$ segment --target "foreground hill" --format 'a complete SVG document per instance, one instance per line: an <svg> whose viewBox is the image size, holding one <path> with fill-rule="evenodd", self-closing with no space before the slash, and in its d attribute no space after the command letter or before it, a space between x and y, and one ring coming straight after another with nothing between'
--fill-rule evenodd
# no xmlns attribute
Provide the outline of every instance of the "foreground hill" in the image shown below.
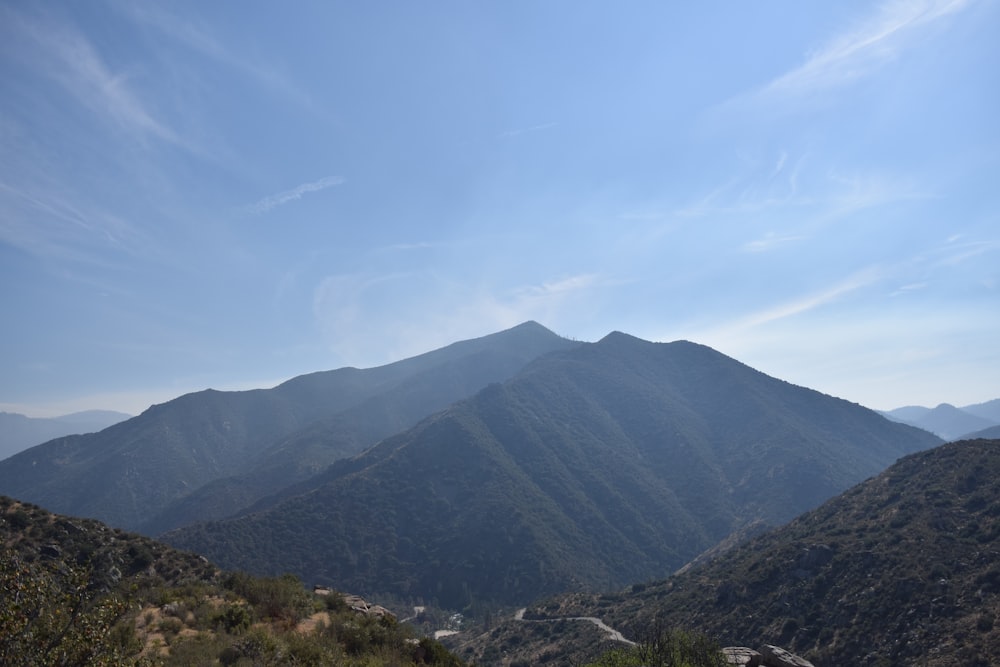
<svg viewBox="0 0 1000 667"><path fill-rule="evenodd" d="M652 626L698 628L725 644L774 643L784 645L821 667L840 665L961 665L968 667L1000 664L1000 489L1000 440L979 440L954 443L906 457L882 473L788 524L725 554L709 564L658 583L638 586L618 596L559 598L529 609L524 617L598 616L630 637L640 636Z"/></svg>
<svg viewBox="0 0 1000 667"><path fill-rule="evenodd" d="M138 416L94 434L65 437L40 445L0 462L0 491L53 510L94 517L116 526L153 532L181 524L193 517L206 518L227 516L263 495L311 475L338 458L353 455L382 438L414 424L423 417L492 383L508 378L533 359L549 351L575 345L532 321L497 334L459 343L423 355L373 369L346 368L297 377L274 388L240 392L202 391L154 406ZM210 482L240 475L250 477L220 484L193 503L171 507Z"/></svg>
<svg viewBox="0 0 1000 667"><path fill-rule="evenodd" d="M99 431L121 421L128 419L130 415L113 411L91 410L47 418L35 418L16 413L0 412L0 460L8 457L27 448L61 436Z"/></svg>
<svg viewBox="0 0 1000 667"><path fill-rule="evenodd" d="M419 597L445 607L461 608L481 602L521 603L555 591L611 588L669 573L731 533L753 523L780 524L880 470L904 454L941 443L931 434L889 421L865 408L766 376L707 347L685 342L654 344L616 332L599 341L541 357L505 384L497 384L314 478L237 519L197 525L163 536L168 542L208 555L226 566L258 572L293 572L311 581L324 582L362 592Z"/></svg>
<svg viewBox="0 0 1000 667"><path fill-rule="evenodd" d="M96 521L51 514L38 507L0 496L0 663L6 667L37 667L47 665L102 665L110 667L217 665L341 665L349 667L432 665L460 667L462 663L432 639L419 639L390 613L359 598L330 591L311 594L293 577L262 579L220 571L198 555L177 551L147 538L113 529Z"/></svg>

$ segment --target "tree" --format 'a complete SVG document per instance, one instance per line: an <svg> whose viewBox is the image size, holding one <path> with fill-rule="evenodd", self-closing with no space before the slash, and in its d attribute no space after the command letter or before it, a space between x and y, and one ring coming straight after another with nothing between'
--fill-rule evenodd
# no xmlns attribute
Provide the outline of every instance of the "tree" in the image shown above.
<svg viewBox="0 0 1000 667"><path fill-rule="evenodd" d="M653 631L642 641L633 647L613 649L586 667L724 667L728 665L718 645L704 635L674 629Z"/></svg>
<svg viewBox="0 0 1000 667"><path fill-rule="evenodd" d="M111 667L140 664L138 656L140 648L118 622L126 612L126 603L119 596L92 589L90 585L92 578L89 569L63 563L58 568L38 562L26 562L10 551L0 557L0 664L12 667L52 667L68 665L92 665Z"/></svg>

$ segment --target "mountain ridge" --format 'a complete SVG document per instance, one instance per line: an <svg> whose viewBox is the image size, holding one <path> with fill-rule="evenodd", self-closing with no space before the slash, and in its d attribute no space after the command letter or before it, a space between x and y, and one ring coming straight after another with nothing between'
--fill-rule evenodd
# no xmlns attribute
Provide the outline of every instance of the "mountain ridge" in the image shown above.
<svg viewBox="0 0 1000 667"><path fill-rule="evenodd" d="M161 516L172 505L207 484L235 475L252 474L260 456L302 430L361 408L367 402L382 398L380 418L391 412L395 420L385 421L389 432L381 432L381 419L373 432L358 438L347 434L339 441L323 437L308 440L301 447L314 446L310 465L322 467L336 458L356 453L377 439L477 390L490 381L507 378L536 356L575 343L560 337L533 321L509 329L368 370L345 368L299 376L272 388L233 392L207 390L191 393L149 408L140 415L95 434L56 439L20 453L0 463L0 492L51 508L91 516L120 527L136 529L155 519L168 524L195 514L229 513L248 500L225 489L200 508L181 508L176 515ZM315 471L294 466L297 455L283 457L291 466L274 473L292 478ZM392 406L393 391L411 404Z"/></svg>
<svg viewBox="0 0 1000 667"><path fill-rule="evenodd" d="M164 535L165 541L209 554L227 567L291 571L308 580L348 587L364 594L390 593L436 600L457 609L484 600L515 604L544 591L606 588L672 571L734 530L752 521L782 522L884 468L901 455L940 443L939 439L919 429L892 423L866 408L772 378L703 345L689 342L654 343L614 332L597 342L553 352L533 360L509 381L493 384L351 459L342 460L295 489L297 494L279 495L237 518L196 525ZM373 582L390 582L391 590L372 590ZM760 493L760 480L768 480L769 494Z"/></svg>

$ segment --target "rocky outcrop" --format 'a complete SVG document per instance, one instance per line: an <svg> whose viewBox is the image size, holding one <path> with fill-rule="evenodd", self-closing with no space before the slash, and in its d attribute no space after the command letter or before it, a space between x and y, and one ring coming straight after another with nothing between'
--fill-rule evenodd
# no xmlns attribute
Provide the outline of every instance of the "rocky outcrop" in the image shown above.
<svg viewBox="0 0 1000 667"><path fill-rule="evenodd" d="M771 645L765 645L760 650L763 660L762 664L768 667L814 667L812 663L782 648Z"/></svg>
<svg viewBox="0 0 1000 667"><path fill-rule="evenodd" d="M762 657L760 653L748 647L726 647L721 650L728 664L740 667L760 667L762 663Z"/></svg>
<svg viewBox="0 0 1000 667"><path fill-rule="evenodd" d="M730 665L742 667L813 667L812 663L782 648L771 645L765 645L759 652L747 647L727 647L722 649L723 655Z"/></svg>
<svg viewBox="0 0 1000 667"><path fill-rule="evenodd" d="M360 596L340 593L343 600L347 607L356 612L367 616L386 617L396 620L396 616L386 608L379 605L370 604ZM314 586L313 591L315 595L325 596L335 594L334 590L321 586Z"/></svg>

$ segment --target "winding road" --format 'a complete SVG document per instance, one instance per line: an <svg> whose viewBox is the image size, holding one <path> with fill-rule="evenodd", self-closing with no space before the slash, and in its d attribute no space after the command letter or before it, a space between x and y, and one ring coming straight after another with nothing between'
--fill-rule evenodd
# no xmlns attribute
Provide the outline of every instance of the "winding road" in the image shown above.
<svg viewBox="0 0 1000 667"><path fill-rule="evenodd" d="M521 608L514 615L514 620L525 622L554 622L564 620L568 620L589 622L595 625L601 630L607 633L607 638L613 641L617 641L634 647L637 643L624 637L622 633L607 625L600 619L595 617L564 617L541 619L523 619L527 608Z"/></svg>

